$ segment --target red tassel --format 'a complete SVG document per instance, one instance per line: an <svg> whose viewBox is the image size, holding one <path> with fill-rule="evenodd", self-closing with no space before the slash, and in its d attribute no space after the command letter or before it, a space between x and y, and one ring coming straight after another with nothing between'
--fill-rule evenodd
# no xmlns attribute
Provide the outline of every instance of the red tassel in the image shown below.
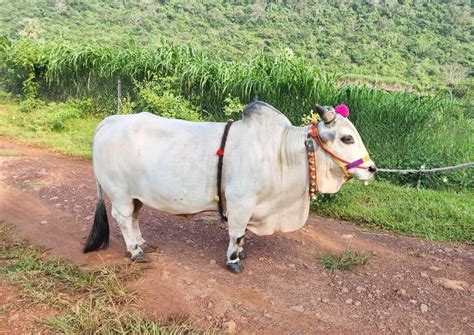
<svg viewBox="0 0 474 335"><path fill-rule="evenodd" d="M223 156L224 155L224 151L222 149L218 149L216 153L218 156Z"/></svg>

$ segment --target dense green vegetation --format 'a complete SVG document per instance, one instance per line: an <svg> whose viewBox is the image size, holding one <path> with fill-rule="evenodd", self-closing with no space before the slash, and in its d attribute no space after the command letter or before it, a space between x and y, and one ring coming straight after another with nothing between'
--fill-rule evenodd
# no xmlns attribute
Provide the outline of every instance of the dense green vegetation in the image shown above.
<svg viewBox="0 0 474 335"><path fill-rule="evenodd" d="M74 1L57 0L29 2L2 1L0 16L0 33L13 38L24 36L39 40L49 40L59 38L75 41L94 41L124 45L131 35L141 46L155 44L163 38L181 44L189 44L196 50L205 50L225 59L234 59L240 56L251 58L257 56L262 52L269 54L287 53L302 56L327 71L341 73L353 79L368 79L373 82L392 82L417 83L426 86L456 86L465 93L466 87L460 86L474 66L474 49L470 1L464 0L444 1L390 0L347 1L333 0L314 1L284 0L230 1L216 0L203 2L179 0Z"/></svg>
<svg viewBox="0 0 474 335"><path fill-rule="evenodd" d="M474 160L472 109L453 97L422 95L406 92L388 92L360 86L337 85L333 78L321 72L319 68L298 57L279 56L275 57L263 55L247 61L227 62L208 54L197 52L190 48L164 43L158 48L142 48L132 43L125 48L85 43L58 42L40 43L25 39L13 41L4 39L0 46L0 72L3 84L9 91L21 94L27 99L22 103L23 111L31 114L27 123L39 123L31 110L43 108L41 100L54 100L81 99L75 103L90 114L115 113L116 107L117 78L121 78L123 112L137 112L147 110L161 115L194 120L200 118L221 121L229 117L239 118L241 111L234 107L235 114L230 113L229 104L237 105L251 101L257 96L278 108L295 124L300 124L303 116L309 113L316 102L326 105L334 105L344 102L351 107L351 118L362 136L373 159L382 167L421 167L443 166ZM472 186L474 173L471 168L422 178L412 175L380 176L399 182L435 188L449 187L459 189ZM62 127L61 118L72 117L65 109L52 127Z"/></svg>

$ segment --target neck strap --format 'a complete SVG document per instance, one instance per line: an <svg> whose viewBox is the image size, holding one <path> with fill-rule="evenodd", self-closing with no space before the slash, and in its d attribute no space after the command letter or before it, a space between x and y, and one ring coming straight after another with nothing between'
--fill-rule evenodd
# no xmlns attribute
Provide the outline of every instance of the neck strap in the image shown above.
<svg viewBox="0 0 474 335"><path fill-rule="evenodd" d="M229 131L231 126L234 121L230 120L225 124L224 132L222 137L220 146L216 153L218 157L217 176L217 194L214 199L218 202L218 208L220 216L222 221L227 222L227 217L224 213L223 199L222 194L222 186L221 188L222 181L223 159L225 147Z"/></svg>

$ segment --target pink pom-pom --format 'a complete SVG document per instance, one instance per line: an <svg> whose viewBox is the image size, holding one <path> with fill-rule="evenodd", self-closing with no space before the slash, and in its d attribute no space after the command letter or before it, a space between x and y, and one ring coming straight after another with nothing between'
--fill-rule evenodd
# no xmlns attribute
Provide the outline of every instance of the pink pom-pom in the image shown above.
<svg viewBox="0 0 474 335"><path fill-rule="evenodd" d="M349 115L349 109L347 105L343 104L342 104L335 107L335 111L338 115L339 114L345 118L347 118Z"/></svg>

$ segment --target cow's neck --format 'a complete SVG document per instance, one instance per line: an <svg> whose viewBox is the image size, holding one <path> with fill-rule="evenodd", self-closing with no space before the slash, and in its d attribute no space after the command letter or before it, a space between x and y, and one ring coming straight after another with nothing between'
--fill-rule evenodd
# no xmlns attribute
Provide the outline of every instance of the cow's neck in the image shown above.
<svg viewBox="0 0 474 335"><path fill-rule="evenodd" d="M299 167L304 166L307 170L307 164L306 151L304 143L307 138L309 127L299 127L289 126L286 130L283 136L282 142L282 150L281 154L284 161L288 165L292 167L294 166Z"/></svg>
<svg viewBox="0 0 474 335"><path fill-rule="evenodd" d="M286 126L282 134L279 156L275 158L272 170L267 172L272 179L272 184L271 191L264 200L260 202L252 220L255 224L250 224L248 229L259 235L271 234L276 231L280 231L284 232L297 230L304 226L308 218L310 201L309 197L308 170L308 166L305 147L304 143L307 135L307 128L303 128L291 126ZM275 130L268 136L278 136Z"/></svg>
<svg viewBox="0 0 474 335"><path fill-rule="evenodd" d="M304 144L307 137L308 127L298 127L290 126L285 131L282 138L281 155L282 166L281 164L283 180L282 180L284 192L282 196L287 199L291 198L295 202L292 206L294 211L298 211L300 220L306 221L309 210L309 200L308 163Z"/></svg>

